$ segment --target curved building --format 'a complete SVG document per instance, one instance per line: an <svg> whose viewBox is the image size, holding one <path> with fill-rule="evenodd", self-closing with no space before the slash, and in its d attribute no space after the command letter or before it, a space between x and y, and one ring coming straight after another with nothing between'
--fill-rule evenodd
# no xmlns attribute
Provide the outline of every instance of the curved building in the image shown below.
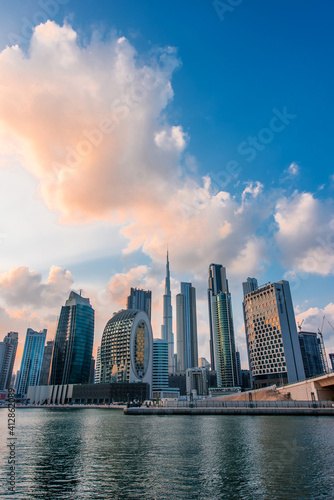
<svg viewBox="0 0 334 500"><path fill-rule="evenodd" d="M153 338L151 325L147 314L143 311L131 309L132 310L123 310L113 316L108 322L103 332L101 344L101 370L100 383L125 382L138 382L149 383L152 387L152 369L153 347Z"/></svg>

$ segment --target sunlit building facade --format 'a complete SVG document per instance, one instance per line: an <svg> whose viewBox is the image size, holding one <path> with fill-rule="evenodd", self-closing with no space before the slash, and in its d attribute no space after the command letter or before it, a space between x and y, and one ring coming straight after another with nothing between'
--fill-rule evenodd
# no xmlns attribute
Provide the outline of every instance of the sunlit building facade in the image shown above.
<svg viewBox="0 0 334 500"><path fill-rule="evenodd" d="M101 368L100 383L120 383L124 382L128 383L137 382L149 383L152 388L152 369L153 347L153 338L151 325L148 316L144 311L134 310L122 310L114 315L108 322L103 332L101 344Z"/></svg>
<svg viewBox="0 0 334 500"><path fill-rule="evenodd" d="M245 328L248 347L249 363L254 386L259 388L274 384L283 384L296 382L305 379L305 375L298 337L289 283L283 280L276 283L272 283L259 288L245 295L244 300Z"/></svg>

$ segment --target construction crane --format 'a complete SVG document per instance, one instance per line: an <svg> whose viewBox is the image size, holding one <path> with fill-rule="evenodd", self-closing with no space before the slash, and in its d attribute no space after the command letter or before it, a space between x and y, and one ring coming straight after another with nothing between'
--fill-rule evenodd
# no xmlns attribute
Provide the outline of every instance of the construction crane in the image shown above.
<svg viewBox="0 0 334 500"><path fill-rule="evenodd" d="M300 322L302 323L297 323L299 330L301 333L302 324L303 326L304 319Z"/></svg>
<svg viewBox="0 0 334 500"><path fill-rule="evenodd" d="M323 336L322 332L325 318L325 316L323 316L322 324L321 329L322 330L318 329L318 333L320 337L321 341L321 346L322 354L324 365L325 371L327 374L330 373L328 365L326 352L324 343Z"/></svg>

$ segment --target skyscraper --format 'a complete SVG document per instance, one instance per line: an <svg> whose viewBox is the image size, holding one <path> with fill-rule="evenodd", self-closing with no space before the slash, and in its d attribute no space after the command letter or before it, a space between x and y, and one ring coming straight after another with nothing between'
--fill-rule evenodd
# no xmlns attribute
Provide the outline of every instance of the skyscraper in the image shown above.
<svg viewBox="0 0 334 500"><path fill-rule="evenodd" d="M8 378L10 384L11 379L9 376L9 369L11 362L12 357L13 345L7 342L0 342L0 390L6 389L8 382Z"/></svg>
<svg viewBox="0 0 334 500"><path fill-rule="evenodd" d="M11 331L5 336L3 340L5 343L9 343L13 345L13 347L8 367L8 371L7 382L5 386L6 389L10 389L9 388L11 384L11 380L15 359L17 350L18 342L18 332L15 332Z"/></svg>
<svg viewBox="0 0 334 500"><path fill-rule="evenodd" d="M139 382L148 383L152 388L152 365L153 339L151 325L147 315L144 311L134 310L122 310L114 315L108 322L103 332L101 344L101 374L100 379L101 383L125 383Z"/></svg>
<svg viewBox="0 0 334 500"><path fill-rule="evenodd" d="M42 361L41 371L39 385L43 386L49 384L52 357L53 353L54 345L54 340L49 340L46 344L44 348L43 360Z"/></svg>
<svg viewBox="0 0 334 500"><path fill-rule="evenodd" d="M64 306L62 306L57 329L53 354L50 381L50 385L81 384L88 383L90 374L94 334L94 311L88 298L84 298L80 295L72 291Z"/></svg>
<svg viewBox="0 0 334 500"><path fill-rule="evenodd" d="M334 353L330 353L329 356L331 363L332 369L334 372Z"/></svg>
<svg viewBox="0 0 334 500"><path fill-rule="evenodd" d="M318 375L325 373L326 371L325 365L323 357L321 341L318 337L318 335L316 332L312 332L300 331L298 335L303 363L306 378L312 377Z"/></svg>
<svg viewBox="0 0 334 500"><path fill-rule="evenodd" d="M101 346L98 346L97 350L96 367L95 372L94 383L100 383L101 371Z"/></svg>
<svg viewBox="0 0 334 500"><path fill-rule="evenodd" d="M130 294L127 300L127 309L135 309L145 311L151 322L151 309L152 293L151 291L147 291L140 289L135 288L131 288Z"/></svg>
<svg viewBox="0 0 334 500"><path fill-rule="evenodd" d="M43 356L47 330L45 329L39 332L35 331L28 327L27 331L22 359L21 363L19 379L17 387L17 394L22 396L26 394L29 386L38 386L39 382Z"/></svg>
<svg viewBox="0 0 334 500"><path fill-rule="evenodd" d="M245 328L248 347L249 363L255 388L265 387L272 384L279 384L290 383L305 379L305 375L303 365L289 284L286 280L275 283L269 284L259 288L245 295L244 300Z"/></svg>
<svg viewBox="0 0 334 500"><path fill-rule="evenodd" d="M152 390L165 390L169 388L168 381L168 341L154 337L153 342L153 361L152 384Z"/></svg>
<svg viewBox="0 0 334 500"><path fill-rule="evenodd" d="M188 368L198 367L198 350L196 308L196 291L192 284L181 282L181 293L176 296L176 310L177 332L177 372L181 372L185 373Z"/></svg>
<svg viewBox="0 0 334 500"><path fill-rule="evenodd" d="M208 294L209 317L210 331L210 344L211 366L217 373L217 387L238 387L238 380L236 362L235 345L232 310L231 297L228 286L228 281L226 277L226 270L222 265L212 264L209 267Z"/></svg>
<svg viewBox="0 0 334 500"><path fill-rule="evenodd" d="M174 360L174 336L172 330L172 309L171 300L170 277L169 263L168 250L167 253L166 273L165 284L165 293L163 297L163 324L161 328L162 339L168 341L168 353L169 351L168 359L169 373L173 373L175 371Z"/></svg>
<svg viewBox="0 0 334 500"><path fill-rule="evenodd" d="M242 284L243 290L243 294L244 296L249 293L258 289L258 283L256 279L248 277L246 282L243 282Z"/></svg>

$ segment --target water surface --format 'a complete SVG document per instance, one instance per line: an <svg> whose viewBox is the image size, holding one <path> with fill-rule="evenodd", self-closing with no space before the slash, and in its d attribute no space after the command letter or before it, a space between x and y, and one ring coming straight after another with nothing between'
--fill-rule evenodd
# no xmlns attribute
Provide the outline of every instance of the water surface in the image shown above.
<svg viewBox="0 0 334 500"><path fill-rule="evenodd" d="M1 498L29 499L185 499L334 499L334 420L330 417L282 416L127 416L118 410L96 409L17 409L16 446L16 495L8 493L6 482L8 472L7 425L7 409L0 409L1 451Z"/></svg>

